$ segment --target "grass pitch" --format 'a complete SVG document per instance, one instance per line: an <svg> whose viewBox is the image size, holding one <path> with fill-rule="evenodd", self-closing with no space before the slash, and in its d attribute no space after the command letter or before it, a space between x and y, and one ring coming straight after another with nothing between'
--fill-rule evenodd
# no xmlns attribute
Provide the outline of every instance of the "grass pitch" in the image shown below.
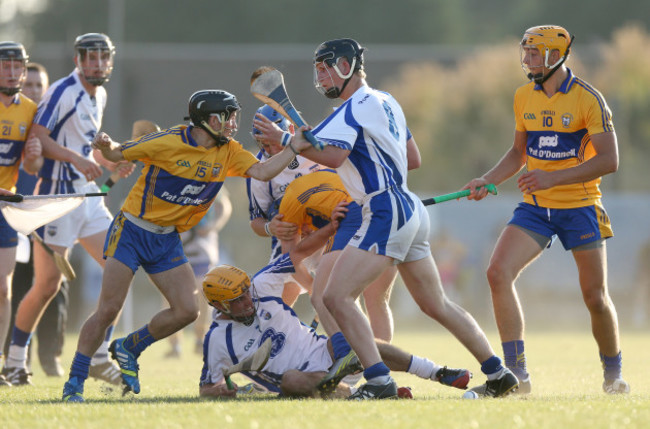
<svg viewBox="0 0 650 429"><path fill-rule="evenodd" d="M34 368L34 386L0 390L0 428L192 428L196 427L265 429L270 428L453 428L650 428L650 368L647 364L649 336L642 332L623 333L624 376L632 385L632 394L625 396L607 396L601 390L602 374L594 341L589 332L552 333L530 332L527 337L528 364L532 375L533 393L525 397L513 396L501 399L461 400L462 391L450 388L403 373L394 374L398 384L412 387L414 400L381 401L361 403L315 400L278 400L267 396L225 401L198 398L198 380L202 364L201 357L193 353L188 334L184 355L178 360L163 358L169 345L164 341L154 344L140 357L142 394L122 397L119 391L107 391L103 383L90 380L86 383L85 404L64 404L60 402L63 379L45 377L37 363ZM475 374L471 386L485 382L479 366L449 333L435 328L432 332L397 330L393 344L444 365L469 368ZM68 367L76 345L76 336L69 336L63 360ZM500 343L493 333L489 339L494 346ZM244 385L245 379L236 374L234 381Z"/></svg>

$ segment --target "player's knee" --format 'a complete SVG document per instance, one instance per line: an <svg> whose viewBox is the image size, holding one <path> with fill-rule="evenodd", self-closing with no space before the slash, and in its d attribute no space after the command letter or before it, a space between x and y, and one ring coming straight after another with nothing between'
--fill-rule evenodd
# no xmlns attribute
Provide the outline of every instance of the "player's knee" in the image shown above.
<svg viewBox="0 0 650 429"><path fill-rule="evenodd" d="M102 324L107 326L113 323L113 322L117 317L121 309L121 304L117 302L110 300L100 300L95 314Z"/></svg>
<svg viewBox="0 0 650 429"><path fill-rule="evenodd" d="M325 307L330 313L335 314L341 305L341 297L333 293L329 293L326 291L323 295L322 300Z"/></svg>
<svg viewBox="0 0 650 429"><path fill-rule="evenodd" d="M590 292L586 292L583 297L585 304L591 313L602 313L608 310L612 304L610 299L608 295L601 290Z"/></svg>
<svg viewBox="0 0 650 429"><path fill-rule="evenodd" d="M200 311L198 306L189 305L181 309L177 314L177 320L185 326L188 325L198 319Z"/></svg>
<svg viewBox="0 0 650 429"><path fill-rule="evenodd" d="M281 381L280 388L284 396L292 397L299 396L304 396L306 391L312 390L315 386L305 386L305 380L300 371L294 370L287 370L283 375Z"/></svg>
<svg viewBox="0 0 650 429"><path fill-rule="evenodd" d="M488 282L492 290L495 291L499 290L502 286L511 283L512 277L501 263L497 262L491 261L487 269L486 273Z"/></svg>

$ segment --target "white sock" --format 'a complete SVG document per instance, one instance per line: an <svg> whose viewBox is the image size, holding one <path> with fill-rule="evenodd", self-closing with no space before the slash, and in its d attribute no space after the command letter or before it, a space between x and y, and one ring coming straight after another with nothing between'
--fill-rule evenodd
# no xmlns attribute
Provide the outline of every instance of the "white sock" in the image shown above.
<svg viewBox="0 0 650 429"><path fill-rule="evenodd" d="M104 340L98 350L96 351L91 360L91 365L95 365L103 363L109 360L109 351L108 353L109 341Z"/></svg>
<svg viewBox="0 0 650 429"><path fill-rule="evenodd" d="M415 375L422 378L427 379L435 380L436 373L440 370L441 367L428 359L417 356L416 355L412 355L411 361L407 372Z"/></svg>
<svg viewBox="0 0 650 429"><path fill-rule="evenodd" d="M370 379L367 380L367 384L372 385L384 385L389 383L392 379L392 377L388 374L386 375L374 377Z"/></svg>
<svg viewBox="0 0 650 429"><path fill-rule="evenodd" d="M494 380L501 378L507 370L507 368L503 367L502 369L491 374L486 374L487 379L491 381Z"/></svg>
<svg viewBox="0 0 650 429"><path fill-rule="evenodd" d="M27 347L24 347L16 345L10 345L8 353L5 362L5 367L18 368L26 368L27 354Z"/></svg>

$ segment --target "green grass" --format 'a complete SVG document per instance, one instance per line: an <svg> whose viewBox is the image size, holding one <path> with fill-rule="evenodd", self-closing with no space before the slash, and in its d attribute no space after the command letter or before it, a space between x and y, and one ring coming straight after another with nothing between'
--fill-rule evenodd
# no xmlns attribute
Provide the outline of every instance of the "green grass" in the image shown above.
<svg viewBox="0 0 650 429"><path fill-rule="evenodd" d="M141 394L123 397L117 392L105 392L101 383L91 380L86 383L85 404L71 405L59 403L64 379L46 378L36 364L33 380L36 386L0 390L0 428L196 428L337 428L346 429L395 427L404 428L438 427L443 428L647 428L650 424L650 368L647 364L648 335L643 333L625 333L622 339L624 355L624 376L632 385L631 395L611 397L601 392L602 372L597 357L595 342L588 332L552 333L532 332L527 335L528 368L532 371L533 393L527 397L510 397L502 399L461 400L462 392L405 374L395 374L398 384L413 387L414 400L385 401L361 403L314 400L277 400L267 397L228 401L207 400L198 398L198 381L202 360L188 347L181 360L168 360L163 358L168 346L165 342L156 343L141 356ZM436 328L431 332L409 332L402 330L396 333L394 343L405 349L443 364L469 368L475 375L472 385L483 383L484 379L476 361L448 334ZM65 366L69 365L77 339L69 336L64 356ZM492 334L490 343L497 345L498 339Z"/></svg>

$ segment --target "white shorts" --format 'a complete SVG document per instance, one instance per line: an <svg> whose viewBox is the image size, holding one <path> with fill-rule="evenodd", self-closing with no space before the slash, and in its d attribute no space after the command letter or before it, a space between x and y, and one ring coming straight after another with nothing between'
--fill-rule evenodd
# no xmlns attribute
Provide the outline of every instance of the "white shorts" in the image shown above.
<svg viewBox="0 0 650 429"><path fill-rule="evenodd" d="M429 213L416 195L408 191L399 191L392 188L373 196L364 202L362 212L363 220L360 228L350 241L349 245L378 254L389 256L397 263L416 261L427 257L432 254L428 240L430 230Z"/></svg>
<svg viewBox="0 0 650 429"><path fill-rule="evenodd" d="M100 232L106 232L110 225L113 217L105 206L103 197L89 197L84 199L81 205L69 213L58 219L44 226L43 235L44 242L48 244L69 248L73 247L77 240L83 238L91 236ZM94 182L90 182L76 190L80 193L87 193L100 192L98 187Z"/></svg>

